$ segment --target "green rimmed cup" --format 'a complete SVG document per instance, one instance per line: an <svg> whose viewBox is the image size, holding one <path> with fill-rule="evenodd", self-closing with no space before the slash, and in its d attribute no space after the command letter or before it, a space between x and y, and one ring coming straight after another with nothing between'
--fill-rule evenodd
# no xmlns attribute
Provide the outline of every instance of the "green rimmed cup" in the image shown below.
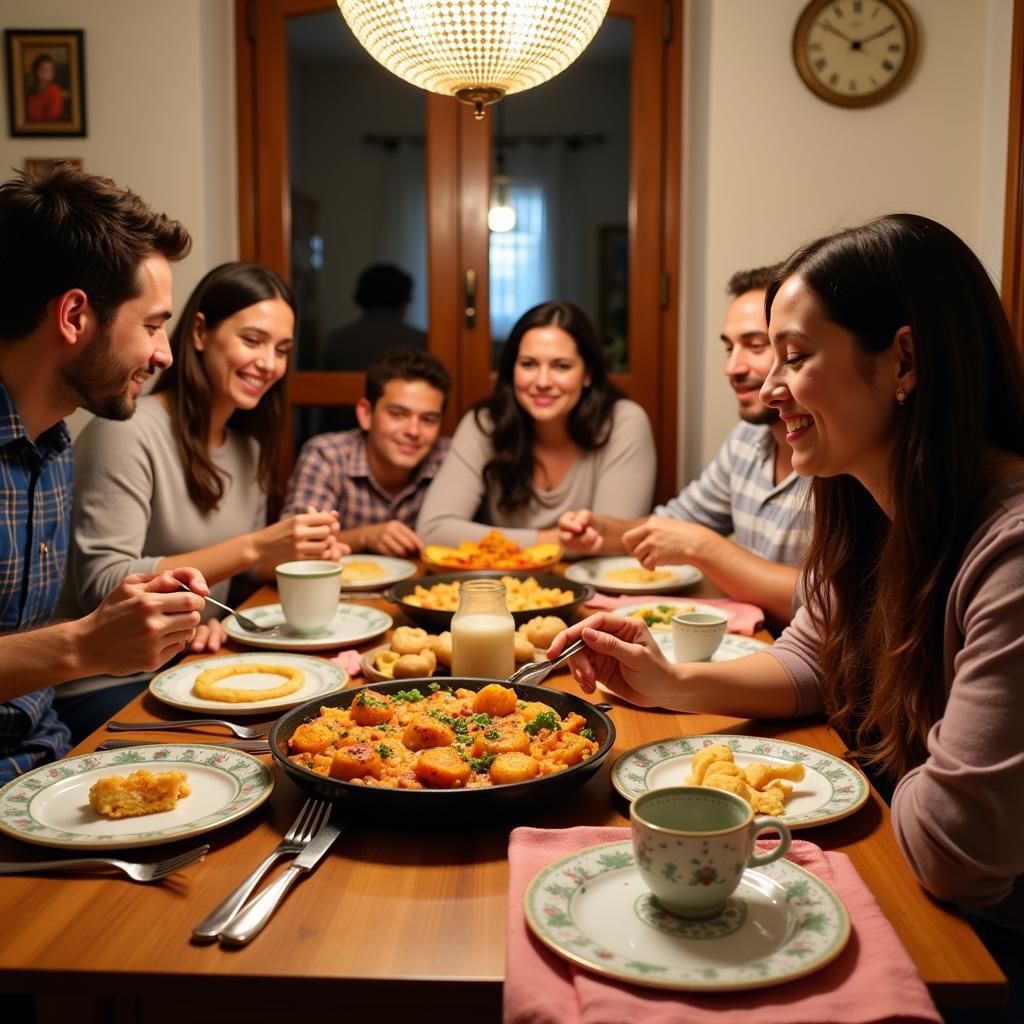
<svg viewBox="0 0 1024 1024"><path fill-rule="evenodd" d="M278 591L283 613L290 629L295 633L305 636L313 636L325 633L333 621L337 610L340 592L342 567L339 563L323 560L298 560L279 564L275 568Z"/></svg>

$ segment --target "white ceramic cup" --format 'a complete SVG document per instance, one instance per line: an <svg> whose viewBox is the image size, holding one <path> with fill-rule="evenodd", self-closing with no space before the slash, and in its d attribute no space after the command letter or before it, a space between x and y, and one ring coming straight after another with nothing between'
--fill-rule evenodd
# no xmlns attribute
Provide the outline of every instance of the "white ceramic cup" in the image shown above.
<svg viewBox="0 0 1024 1024"><path fill-rule="evenodd" d="M783 856L790 849L791 835L786 825L776 817L754 817L751 806L734 793L705 787L681 786L648 791L635 799L630 808L632 842L640 876L662 908L675 916L698 919L717 916L740 883L745 868L767 864ZM765 853L754 853L754 842L762 831L777 831L781 839L775 848Z"/></svg>
<svg viewBox="0 0 1024 1024"><path fill-rule="evenodd" d="M726 632L728 617L718 612L683 612L672 617L671 626L674 657L677 662L689 662L709 660L718 648Z"/></svg>
<svg viewBox="0 0 1024 1024"><path fill-rule="evenodd" d="M304 635L313 635L325 632L333 620L337 611L340 591L342 567L339 563L322 560L303 560L278 564L275 569L278 591L283 612L289 626L294 632Z"/></svg>

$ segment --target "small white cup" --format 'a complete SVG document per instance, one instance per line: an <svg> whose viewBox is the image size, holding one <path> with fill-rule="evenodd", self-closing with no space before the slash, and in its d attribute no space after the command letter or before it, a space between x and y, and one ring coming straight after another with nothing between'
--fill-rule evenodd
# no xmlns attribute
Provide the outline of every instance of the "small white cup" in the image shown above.
<svg viewBox="0 0 1024 1024"><path fill-rule="evenodd" d="M702 661L710 659L718 648L726 632L728 617L718 612L687 612L675 615L671 621L672 638L674 655L676 662Z"/></svg>
<svg viewBox="0 0 1024 1024"><path fill-rule="evenodd" d="M717 916L740 883L745 868L767 864L783 856L790 849L791 837L787 826L775 817L754 817L751 806L735 794L711 788L679 786L648 791L634 800L630 809L632 842L640 876L660 905L667 913L686 918L700 919ZM777 831L781 841L768 852L755 853L755 840L763 831Z"/></svg>
<svg viewBox="0 0 1024 1024"><path fill-rule="evenodd" d="M283 612L289 626L296 634L311 635L325 632L333 620L337 611L340 591L342 567L339 563L322 560L305 560L280 563L275 569L278 590Z"/></svg>

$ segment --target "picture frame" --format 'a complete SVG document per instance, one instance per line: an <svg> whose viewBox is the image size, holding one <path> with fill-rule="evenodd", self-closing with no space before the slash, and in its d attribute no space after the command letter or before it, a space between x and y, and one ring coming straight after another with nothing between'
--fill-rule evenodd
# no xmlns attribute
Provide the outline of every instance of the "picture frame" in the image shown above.
<svg viewBox="0 0 1024 1024"><path fill-rule="evenodd" d="M86 121L84 58L84 31L75 29L5 29L6 82L8 98L9 134L13 137L85 137Z"/></svg>
<svg viewBox="0 0 1024 1024"><path fill-rule="evenodd" d="M603 225L598 227L598 260L597 325L609 372L627 372L629 368L628 322L629 318L629 234L627 225Z"/></svg>

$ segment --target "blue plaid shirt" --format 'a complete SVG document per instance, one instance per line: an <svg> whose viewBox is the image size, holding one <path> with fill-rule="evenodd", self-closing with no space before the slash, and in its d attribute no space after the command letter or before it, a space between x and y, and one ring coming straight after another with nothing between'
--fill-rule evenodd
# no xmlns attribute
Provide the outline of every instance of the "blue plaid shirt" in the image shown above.
<svg viewBox="0 0 1024 1024"><path fill-rule="evenodd" d="M4 386L0 382L0 634L41 627L50 621L64 574L69 539L73 489L73 452L69 433L63 421L43 432L34 444ZM48 688L23 695L0 705L0 783L29 769L62 756L70 749L70 732L53 711L53 689Z"/></svg>

